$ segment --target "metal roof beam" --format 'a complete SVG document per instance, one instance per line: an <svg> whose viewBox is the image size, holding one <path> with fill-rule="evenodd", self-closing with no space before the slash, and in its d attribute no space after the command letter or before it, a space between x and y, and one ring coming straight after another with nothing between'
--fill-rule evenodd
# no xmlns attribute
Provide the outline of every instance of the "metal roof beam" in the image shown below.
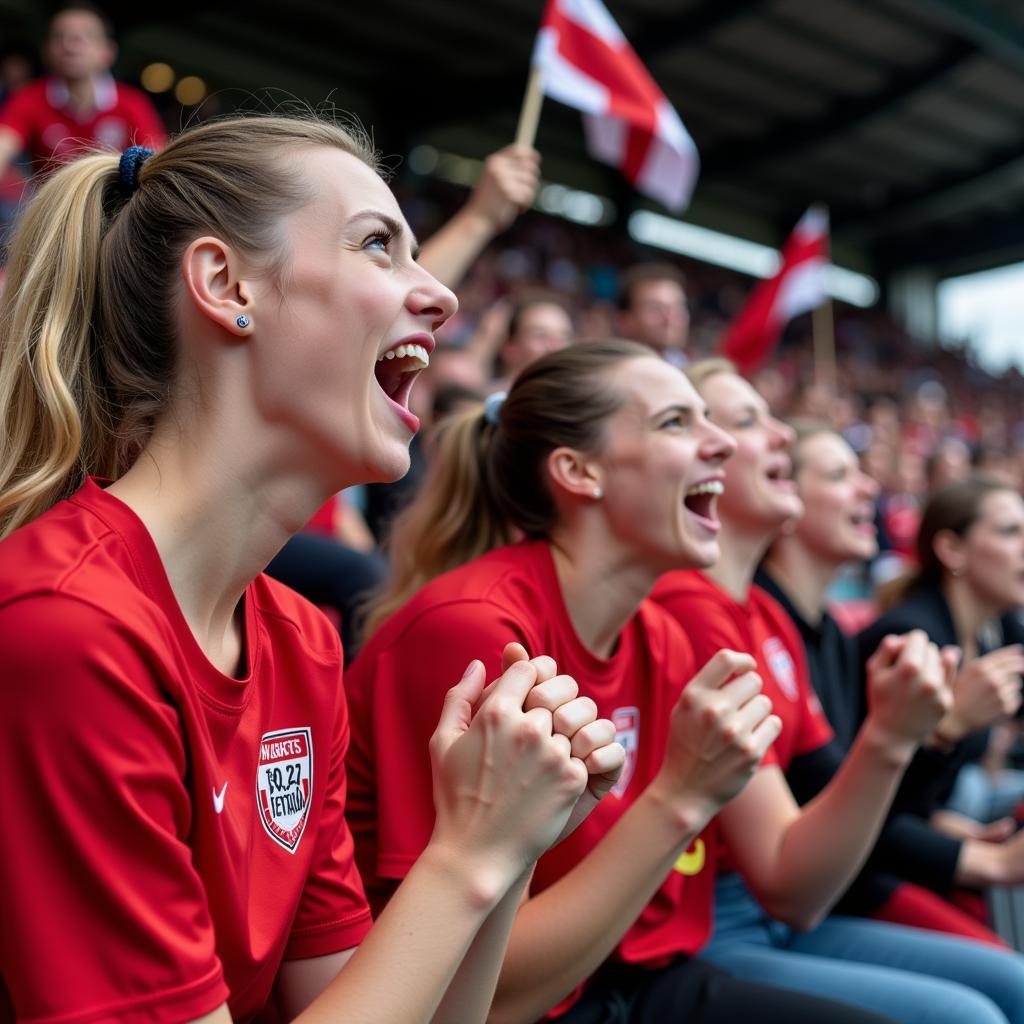
<svg viewBox="0 0 1024 1024"><path fill-rule="evenodd" d="M918 229L936 221L962 213L970 213L976 205L997 196L1009 187L1016 187L1024 178L1024 143L1018 141L1016 145L1001 150L987 166L966 173L950 176L931 188L904 195L888 206L876 211L867 219L859 209L834 210L833 223L852 239L871 240Z"/></svg>
<svg viewBox="0 0 1024 1024"><path fill-rule="evenodd" d="M1001 16L989 7L984 7L973 0L918 0L921 4L939 16L964 37L971 40L976 46L989 54L1000 58L1018 70L1024 71L1024 28L1017 22Z"/></svg>
<svg viewBox="0 0 1024 1024"><path fill-rule="evenodd" d="M833 103L823 115L810 120L795 121L770 133L769 138L759 138L713 149L701 157L704 173L727 175L748 166L752 160L763 161L786 156L845 134L868 119L885 112L947 74L976 51L972 43L955 39L934 59L923 65L893 74L887 88L867 95L842 98Z"/></svg>

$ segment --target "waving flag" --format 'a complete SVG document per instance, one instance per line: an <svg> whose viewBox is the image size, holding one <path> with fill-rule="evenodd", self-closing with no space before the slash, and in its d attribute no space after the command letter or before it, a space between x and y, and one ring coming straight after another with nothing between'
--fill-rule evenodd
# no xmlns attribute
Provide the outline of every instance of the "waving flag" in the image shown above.
<svg viewBox="0 0 1024 1024"><path fill-rule="evenodd" d="M742 372L750 373L771 355L787 322L796 316L820 306L826 297L824 276L828 263L828 215L824 208L813 205L799 221L781 251L781 265L775 276L759 283L754 289L745 307L723 336L720 347L723 354L733 361Z"/></svg>
<svg viewBox="0 0 1024 1024"><path fill-rule="evenodd" d="M534 50L533 65L540 70L544 94L584 112L584 124L589 152L597 159L619 168L635 187L678 213L687 206L698 175L699 159L695 145L679 117L647 71L600 0L549 0Z"/></svg>

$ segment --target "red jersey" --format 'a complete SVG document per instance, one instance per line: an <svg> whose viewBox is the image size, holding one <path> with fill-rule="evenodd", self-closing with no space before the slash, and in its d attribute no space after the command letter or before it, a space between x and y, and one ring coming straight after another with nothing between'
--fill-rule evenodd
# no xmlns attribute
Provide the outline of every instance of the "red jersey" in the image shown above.
<svg viewBox="0 0 1024 1024"><path fill-rule="evenodd" d="M205 657L179 609L152 538L131 509L90 481L79 492L0 543L0 722L0 802L8 822L7 841L0 844L0 1020L81 1022L101 1019L153 1024L197 1018L227 1001L233 1020L250 1019L264 1007L281 961L324 955L356 946L369 928L370 918L343 815L348 724L341 684L342 660L337 634L316 610L295 593L262 575L245 591L246 676L223 676Z"/></svg>
<svg viewBox="0 0 1024 1024"><path fill-rule="evenodd" d="M811 684L802 641L792 621L778 602L758 586L752 585L745 603L740 603L705 575L695 570L667 572L657 583L651 596L683 626L692 643L698 662L705 661L722 648L748 653L755 658L757 671L763 682L762 692L771 699L774 713L782 720L782 729L763 764L777 763L785 773L794 757L818 749L832 740L833 733Z"/></svg>
<svg viewBox="0 0 1024 1024"><path fill-rule="evenodd" d="M692 644L697 660L701 663L723 648L750 654L755 658L757 671L763 682L762 692L771 699L774 713L782 720L782 731L772 747L773 760L786 772L794 757L817 749L831 741L833 734L811 684L802 641L793 622L776 600L758 586L752 584L746 603L740 603L704 574L694 570L667 572L656 585L650 597L673 615L685 630Z"/></svg>
<svg viewBox="0 0 1024 1024"><path fill-rule="evenodd" d="M0 108L0 125L14 131L37 164L66 161L98 146L118 151L135 144L158 148L166 144L166 134L157 113L144 93L104 75L97 78L95 85L96 109L86 113L73 110L70 105L67 87L61 79L51 77L33 80L14 92Z"/></svg>
<svg viewBox="0 0 1024 1024"><path fill-rule="evenodd" d="M599 841L651 781L663 762L669 715L682 688L695 672L694 654L684 634L661 609L646 601L622 631L615 653L608 659L597 658L579 640L564 603L550 548L539 540L497 549L430 582L376 632L345 677L354 733L348 759L349 815L360 866L374 906L387 897L388 881L402 878L428 842L434 820L428 740L439 717L444 695L475 657L484 661L489 679L500 674L501 653L507 642L520 641L531 655L547 654L596 702L599 716L612 719L627 754L627 766L616 788L569 838L541 858L531 887L537 893L568 873ZM654 964L673 954L697 952L709 935L713 899L715 831L713 826L684 853L656 895L618 945L617 956L625 961Z"/></svg>

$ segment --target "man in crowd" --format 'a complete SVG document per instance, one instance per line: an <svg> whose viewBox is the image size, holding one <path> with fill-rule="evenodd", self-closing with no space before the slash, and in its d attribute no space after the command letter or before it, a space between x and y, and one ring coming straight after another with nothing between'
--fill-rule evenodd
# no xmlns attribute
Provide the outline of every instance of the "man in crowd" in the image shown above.
<svg viewBox="0 0 1024 1024"><path fill-rule="evenodd" d="M26 84L9 96L0 109L0 176L23 151L29 150L37 172L81 153L84 147L97 146L120 150L134 143L159 148L167 139L157 113L143 92L115 81L109 73L117 53L110 23L100 10L84 0L63 6L51 19L43 49L43 60L50 74Z"/></svg>
<svg viewBox="0 0 1024 1024"><path fill-rule="evenodd" d="M619 302L619 329L623 336L647 344L674 366L683 367L688 361L686 350L690 323L685 291L684 275L674 265L663 263L641 263L627 269L622 275Z"/></svg>

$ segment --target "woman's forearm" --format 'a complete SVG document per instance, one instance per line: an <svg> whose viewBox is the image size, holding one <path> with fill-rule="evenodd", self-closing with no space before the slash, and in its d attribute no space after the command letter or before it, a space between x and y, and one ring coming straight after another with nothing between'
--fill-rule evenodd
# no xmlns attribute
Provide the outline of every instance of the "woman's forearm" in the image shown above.
<svg viewBox="0 0 1024 1024"><path fill-rule="evenodd" d="M418 859L357 951L323 993L297 1019L304 1024L426 1024L431 1020L484 924L509 893L510 885L485 866L477 869L433 843ZM487 954L473 958L482 986L497 973L502 951L496 942L486 944ZM484 1020L485 1005L474 1018L460 1011L459 1021ZM464 970L461 981L472 985L471 970ZM395 949L401 950L401 960L396 960Z"/></svg>
<svg viewBox="0 0 1024 1024"><path fill-rule="evenodd" d="M526 902L517 917L490 1018L494 1022L522 1024L536 1020L592 974L602 964L646 906L680 856L708 822L713 808L662 799L650 787L581 862L558 882Z"/></svg>

